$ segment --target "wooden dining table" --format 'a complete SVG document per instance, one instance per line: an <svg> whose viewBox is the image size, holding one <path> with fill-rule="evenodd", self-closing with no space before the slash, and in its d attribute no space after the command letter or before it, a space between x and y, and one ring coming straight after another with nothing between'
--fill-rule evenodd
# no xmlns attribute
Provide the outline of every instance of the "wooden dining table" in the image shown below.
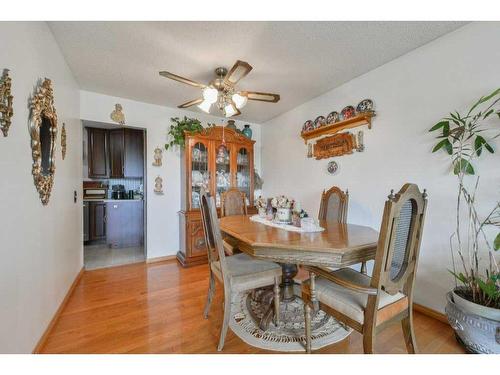
<svg viewBox="0 0 500 375"><path fill-rule="evenodd" d="M326 230L319 232L295 232L253 221L250 215L225 216L220 219L220 229L226 235L232 237L232 243L236 244L239 250L253 257L276 262L282 266L282 297L285 302L296 297L294 291L294 278L297 274L298 269L297 265L308 265L340 268L374 259L379 235L377 231L370 227L353 224L323 221L318 224ZM268 319L260 325L263 328L267 327Z"/></svg>

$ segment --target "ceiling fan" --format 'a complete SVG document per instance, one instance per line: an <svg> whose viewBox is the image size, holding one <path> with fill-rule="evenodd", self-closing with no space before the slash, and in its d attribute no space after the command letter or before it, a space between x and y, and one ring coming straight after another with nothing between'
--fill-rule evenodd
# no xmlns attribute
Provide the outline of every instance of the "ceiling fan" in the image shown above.
<svg viewBox="0 0 500 375"><path fill-rule="evenodd" d="M251 100L275 103L280 100L280 96L276 94L251 91L239 91L235 88L236 84L252 70L252 66L246 62L238 60L229 71L223 67L219 67L215 69L215 73L216 77L206 85L177 75L166 71L158 72L161 76L202 89L202 97L189 101L178 106L178 108L187 108L196 105L206 113L210 113L211 106L214 104L221 110L225 117L230 117L241 114L240 110L246 105L247 100Z"/></svg>

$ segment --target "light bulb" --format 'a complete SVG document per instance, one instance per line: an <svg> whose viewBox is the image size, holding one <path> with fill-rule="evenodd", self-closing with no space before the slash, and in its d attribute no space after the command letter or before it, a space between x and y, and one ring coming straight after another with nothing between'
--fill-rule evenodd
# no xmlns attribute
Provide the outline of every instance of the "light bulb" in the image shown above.
<svg viewBox="0 0 500 375"><path fill-rule="evenodd" d="M247 97L239 94L240 93L236 93L232 95L232 99L235 104L236 108L240 109L244 107L246 105L247 101Z"/></svg>
<svg viewBox="0 0 500 375"><path fill-rule="evenodd" d="M230 117L237 113L237 112L233 105L231 104L227 104L224 109L225 117Z"/></svg>
<svg viewBox="0 0 500 375"><path fill-rule="evenodd" d="M204 101L208 102L208 103L212 104L216 102L218 98L218 90L214 88L208 87L207 87L203 89L203 95Z"/></svg>
<svg viewBox="0 0 500 375"><path fill-rule="evenodd" d="M206 100L205 99L202 103L197 106L198 108L207 113L210 113L210 110L212 103L211 103Z"/></svg>

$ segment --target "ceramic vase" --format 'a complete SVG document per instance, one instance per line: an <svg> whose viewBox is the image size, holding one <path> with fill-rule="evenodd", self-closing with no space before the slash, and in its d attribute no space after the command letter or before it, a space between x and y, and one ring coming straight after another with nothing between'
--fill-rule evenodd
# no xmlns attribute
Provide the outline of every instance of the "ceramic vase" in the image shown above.
<svg viewBox="0 0 500 375"><path fill-rule="evenodd" d="M243 128L242 132L247 138L251 139L252 137L252 128L251 130L250 125L246 124L245 126L244 124L244 130Z"/></svg>
<svg viewBox="0 0 500 375"><path fill-rule="evenodd" d="M291 209L289 208L278 208L277 211L276 216L278 221L282 222L287 223L291 222Z"/></svg>

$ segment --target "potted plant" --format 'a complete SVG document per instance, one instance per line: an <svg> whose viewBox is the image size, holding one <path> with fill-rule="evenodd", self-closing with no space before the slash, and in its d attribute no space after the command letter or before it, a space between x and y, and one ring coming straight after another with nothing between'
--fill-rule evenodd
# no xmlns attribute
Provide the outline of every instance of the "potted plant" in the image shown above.
<svg viewBox="0 0 500 375"><path fill-rule="evenodd" d="M164 145L166 150L175 145L177 145L182 148L184 147L185 143L185 133L188 132L193 133L197 133L203 131L203 127L198 119L192 118L187 118L185 115L184 118L180 119L177 117L171 119L172 123L168 132L168 134L170 137L170 142Z"/></svg>
<svg viewBox="0 0 500 375"><path fill-rule="evenodd" d="M293 200L283 195L276 197L272 198L271 203L272 207L276 209L276 218L278 222L285 223L291 223L291 209L294 203Z"/></svg>
<svg viewBox="0 0 500 375"><path fill-rule="evenodd" d="M440 132L439 139L432 151L444 150L451 158L452 170L457 179L458 190L454 233L450 236L450 246L452 258L452 268L451 273L455 279L455 289L447 295L446 311L450 325L454 328L458 339L463 343L468 351L480 353L500 353L500 274L497 257L500 246L500 199L494 203L492 208L485 214L481 214L477 209L479 177L472 178L476 173L474 161L486 152L495 153L491 140L500 137L500 133L496 127L500 118L500 88L491 94L480 98L464 116L456 111L443 119L431 128L429 132Z"/></svg>

